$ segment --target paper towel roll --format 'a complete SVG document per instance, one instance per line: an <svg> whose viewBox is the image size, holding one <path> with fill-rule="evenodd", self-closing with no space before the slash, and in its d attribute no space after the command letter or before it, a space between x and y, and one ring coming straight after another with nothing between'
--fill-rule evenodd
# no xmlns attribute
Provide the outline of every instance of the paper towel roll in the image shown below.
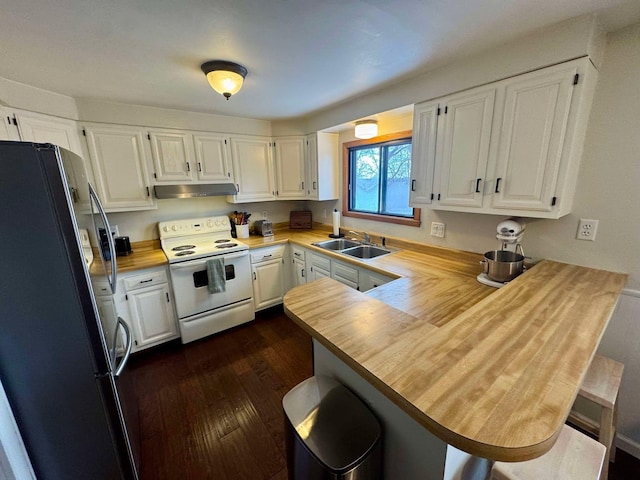
<svg viewBox="0 0 640 480"><path fill-rule="evenodd" d="M338 210L334 210L333 215L333 235L338 236L340 233L340 213Z"/></svg>

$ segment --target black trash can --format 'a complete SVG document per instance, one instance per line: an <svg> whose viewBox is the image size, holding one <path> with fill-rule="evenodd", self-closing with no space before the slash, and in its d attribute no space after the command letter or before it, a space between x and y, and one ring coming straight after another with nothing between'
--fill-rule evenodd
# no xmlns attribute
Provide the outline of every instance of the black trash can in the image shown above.
<svg viewBox="0 0 640 480"><path fill-rule="evenodd" d="M285 395L282 402L285 415L285 422L288 476L289 480L332 480L336 479L361 480L380 480L382 476L382 462L381 447L382 429L377 419L364 403L349 390L334 379L324 376L314 376L297 385Z"/></svg>

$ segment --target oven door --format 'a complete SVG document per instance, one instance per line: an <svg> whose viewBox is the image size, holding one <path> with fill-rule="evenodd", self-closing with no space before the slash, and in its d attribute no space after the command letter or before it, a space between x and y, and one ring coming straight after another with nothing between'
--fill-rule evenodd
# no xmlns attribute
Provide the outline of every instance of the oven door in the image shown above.
<svg viewBox="0 0 640 480"><path fill-rule="evenodd" d="M252 297L252 291L251 274L248 250L216 256L224 259L225 269L225 291L218 293L209 293L208 284L206 262L215 257L210 257L171 264L170 269L174 292L176 308L179 318L184 318L248 299Z"/></svg>

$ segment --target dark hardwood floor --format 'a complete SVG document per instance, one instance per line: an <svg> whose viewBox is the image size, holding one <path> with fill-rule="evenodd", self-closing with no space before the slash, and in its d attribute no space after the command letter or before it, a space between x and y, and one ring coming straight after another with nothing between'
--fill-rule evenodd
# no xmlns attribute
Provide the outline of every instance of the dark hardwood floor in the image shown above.
<svg viewBox="0 0 640 480"><path fill-rule="evenodd" d="M284 421L281 403L282 397L295 385L312 375L311 338L277 309L258 313L256 321L184 346L174 343L132 357L130 370L139 404L141 443L141 480L207 479L226 480L287 480L284 439Z"/></svg>
<svg viewBox="0 0 640 480"><path fill-rule="evenodd" d="M227 480L283 480L287 479L284 439L284 422L281 401L285 393L298 383L312 375L311 338L284 315L280 307L258 313L256 321L184 346L176 342L134 355L130 361L130 375L138 402L141 442L141 480L199 480L204 479ZM618 449L616 461L610 468L609 480L636 480L640 478L640 460Z"/></svg>

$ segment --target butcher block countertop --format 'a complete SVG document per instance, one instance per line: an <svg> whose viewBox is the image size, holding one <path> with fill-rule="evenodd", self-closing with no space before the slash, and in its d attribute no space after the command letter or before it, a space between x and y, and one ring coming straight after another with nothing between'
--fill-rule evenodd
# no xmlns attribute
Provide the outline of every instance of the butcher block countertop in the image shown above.
<svg viewBox="0 0 640 480"><path fill-rule="evenodd" d="M160 247L159 239L132 243L132 254L125 256L117 256L117 269L119 273L126 273L164 265L168 265L168 260ZM94 260L91 265L90 270L90 275L104 275L103 267L98 257L101 254L94 247Z"/></svg>
<svg viewBox="0 0 640 480"><path fill-rule="evenodd" d="M252 249L273 245L291 243L398 279L363 294L329 278L293 288L284 297L284 310L294 321L424 427L449 444L476 456L503 461L522 461L540 456L552 447L567 416L627 279L627 275L544 260L499 290L478 283L475 278L480 271L479 254L389 239L388 245L395 253L363 261L318 248L311 243L328 239L327 230L280 230L273 236L240 239ZM118 271L127 272L169 264L156 241L133 243L133 255L118 258ZM91 270L102 266L96 261Z"/></svg>
<svg viewBox="0 0 640 480"><path fill-rule="evenodd" d="M401 252L383 257L390 264L395 260L407 276L364 294L330 279L323 279L291 289L283 300L287 315L418 422L446 442L473 455L501 461L522 461L540 456L552 447L567 416L626 281L626 275L544 260L501 289L480 286L463 267L455 267L455 261L423 255L426 266L418 262L418 253ZM412 274L406 260L415 267ZM479 271L477 263L473 267L476 276ZM446 270L437 268L441 262Z"/></svg>

